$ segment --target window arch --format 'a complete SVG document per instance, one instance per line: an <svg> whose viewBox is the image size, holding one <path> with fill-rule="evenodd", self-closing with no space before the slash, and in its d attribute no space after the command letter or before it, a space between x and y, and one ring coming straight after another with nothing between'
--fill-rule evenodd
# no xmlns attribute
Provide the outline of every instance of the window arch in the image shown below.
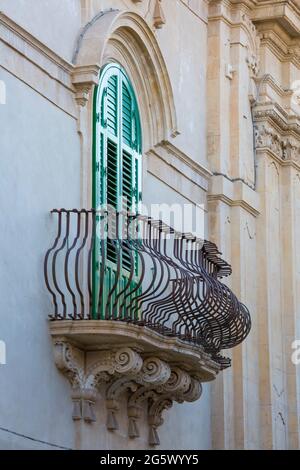
<svg viewBox="0 0 300 470"><path fill-rule="evenodd" d="M141 175L142 139L140 117L137 102L133 88L124 70L120 65L113 63L104 67L101 74L99 84L95 89L94 100L93 127L93 209L103 208L112 209L118 212L123 211L138 212L141 199ZM104 240L95 239L93 262L93 310L95 317L109 317L112 312L105 312L103 308L109 295L117 295L127 281L132 261L128 253L118 251L118 247L107 233ZM118 269L122 270L121 282L119 287L113 289L116 273ZM100 215L96 215L96 233L97 231L97 224L101 225ZM134 288L134 278L131 286Z"/></svg>

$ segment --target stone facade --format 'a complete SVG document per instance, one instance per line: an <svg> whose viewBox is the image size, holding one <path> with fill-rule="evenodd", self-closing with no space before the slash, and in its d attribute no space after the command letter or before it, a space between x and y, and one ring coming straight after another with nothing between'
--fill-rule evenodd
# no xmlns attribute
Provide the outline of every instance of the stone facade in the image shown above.
<svg viewBox="0 0 300 470"><path fill-rule="evenodd" d="M291 359L293 341L300 338L300 201L300 111L299 96L300 64L300 6L297 0L70 0L63 1L0 0L0 31L1 227L0 241L2 246L0 337L6 344L6 365L0 366L0 448L37 448L145 449L149 447L149 425L152 438L150 445L158 444L157 428L162 422L161 412L172 405L159 429L160 449L297 449L300 445L300 371ZM155 377L157 387L169 387L171 374L184 379L180 386L161 402L146 416L143 392L147 394L147 357L129 344L121 345L132 358L132 372L139 378L122 380L122 370L111 372L117 381L104 390L107 369L102 367L98 385L85 386L90 379L89 366L77 367L87 353L66 341L65 333L55 332L55 361L47 319L51 306L42 279L42 259L56 228L49 213L55 207L90 207L92 179L92 96L102 66L111 60L120 63L128 73L138 98L143 132L143 194L145 203L203 204L207 238L216 243L233 268L230 287L248 307L252 316L252 331L244 343L231 351L232 365L209 384L199 377L194 403L176 404L185 400L184 380L192 382L188 370L168 365L171 358L157 355L152 359L161 372ZM85 387L74 386L70 401L70 386L65 376L78 385L78 373Z"/></svg>

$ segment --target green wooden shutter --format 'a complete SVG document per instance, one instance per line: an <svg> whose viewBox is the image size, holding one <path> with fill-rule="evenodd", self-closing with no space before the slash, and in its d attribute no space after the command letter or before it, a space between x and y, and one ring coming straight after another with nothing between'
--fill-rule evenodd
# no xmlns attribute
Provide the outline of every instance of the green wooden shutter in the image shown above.
<svg viewBox="0 0 300 470"><path fill-rule="evenodd" d="M138 212L138 203L141 199L141 133L139 113L133 89L123 69L116 64L111 64L105 67L101 75L99 86L95 89L94 108L93 173L93 207L97 209L101 205L109 205L118 211L122 210ZM99 242L95 242L93 270L93 294L94 298L93 313L97 318L97 299L100 289L100 275L101 263L105 262L105 285L103 291L103 305L105 305L105 297L114 281L117 259L117 253L115 245L107 239L103 254L101 251ZM131 256L122 250L121 268L124 281L120 281L121 288L130 272L131 264ZM135 271L138 272L137 259L136 255L136 262ZM104 311L99 313L103 319Z"/></svg>
<svg viewBox="0 0 300 470"><path fill-rule="evenodd" d="M108 138L107 145L107 150L106 189L106 199L107 205L112 208L118 210L118 198L119 200L118 182L119 178L118 177L119 168L118 159L118 146ZM108 239L107 246L107 259L115 263L117 259L116 247ZM112 222L111 230L112 234L117 231L114 223Z"/></svg>
<svg viewBox="0 0 300 470"><path fill-rule="evenodd" d="M122 186L123 206L123 210L131 210L132 206L133 198L133 161L132 156L127 152L123 149L122 158Z"/></svg>
<svg viewBox="0 0 300 470"><path fill-rule="evenodd" d="M126 84L122 80L122 136L123 142L131 148L132 148L132 112L133 114L132 105L132 101L130 93Z"/></svg>
<svg viewBox="0 0 300 470"><path fill-rule="evenodd" d="M114 75L108 80L107 89L107 97L106 102L107 102L105 111L105 117L108 129L113 135L117 136L118 128L118 75Z"/></svg>

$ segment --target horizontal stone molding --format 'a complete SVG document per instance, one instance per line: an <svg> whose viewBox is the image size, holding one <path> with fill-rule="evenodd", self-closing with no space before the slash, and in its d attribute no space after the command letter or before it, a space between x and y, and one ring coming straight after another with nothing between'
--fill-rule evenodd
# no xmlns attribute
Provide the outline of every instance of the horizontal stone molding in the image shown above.
<svg viewBox="0 0 300 470"><path fill-rule="evenodd" d="M70 74L73 69L73 65L57 54L47 46L36 38L31 34L4 14L5 13L0 12L0 40L4 42L21 54L28 60L32 62L49 75L49 76L68 88L71 88L71 79Z"/></svg>
<svg viewBox="0 0 300 470"><path fill-rule="evenodd" d="M50 328L51 334L54 339L63 337L70 343L84 351L88 352L105 350L110 349L112 344L116 347L122 346L131 347L143 351L144 355L151 355L155 350L155 355L163 357L169 362L176 363L183 363L186 370L201 378L202 382L214 380L220 370L220 366L214 361L210 357L200 346L195 346L185 342L175 337L166 337L148 328L126 323L101 320L87 320L75 321L63 320L50 323Z"/></svg>
<svg viewBox="0 0 300 470"><path fill-rule="evenodd" d="M275 0L271 2L269 1L259 1L253 11L253 20L257 23L270 21L270 20L274 21L279 22L282 26L291 36L296 37L300 37L300 12L299 5L296 4L296 1L278 1Z"/></svg>
<svg viewBox="0 0 300 470"><path fill-rule="evenodd" d="M106 425L108 431L113 432L119 428L120 401L123 396L127 395L128 436L133 439L140 436L139 423L144 409L148 410L149 445L154 446L160 443L157 428L163 424L163 412L171 407L174 401L178 403L197 401L202 393L201 382L214 380L221 367L198 347L192 346L175 338L166 338L155 332L139 326L106 321L83 320L79 322L61 321L51 323L50 327L54 348L54 355L56 366L70 382L73 405L72 417L74 421L83 421L88 424L97 422L96 408L98 396L102 393L105 400L107 413Z"/></svg>
<svg viewBox="0 0 300 470"><path fill-rule="evenodd" d="M76 104L73 99L74 93L74 89L72 83L72 74L74 67L25 30L2 13L0 11L0 66L18 79L25 83L46 99L71 116L77 119Z"/></svg>
<svg viewBox="0 0 300 470"><path fill-rule="evenodd" d="M291 98L292 94L293 94L293 90L289 89L284 89L274 78L271 74L267 74L262 77L256 78L255 79L256 85L259 90L260 94L260 96L268 96L270 88L272 91L276 93L279 98Z"/></svg>
<svg viewBox="0 0 300 470"><path fill-rule="evenodd" d="M205 2L191 2L188 0L180 0L181 4L183 5L191 12L200 20L206 24L207 24L208 8L208 2L204 1Z"/></svg>
<svg viewBox="0 0 300 470"><path fill-rule="evenodd" d="M300 67L300 59L299 46L297 40L293 38L291 39L285 32L282 27L276 24L272 23L266 24L262 23L257 26L260 39L261 47L267 47L275 56L280 62L285 63L290 62L298 68Z"/></svg>
<svg viewBox="0 0 300 470"><path fill-rule="evenodd" d="M206 168L193 160L169 142L165 142L147 152L147 168L148 172L168 185L174 190L193 203L197 202L204 202L204 194L208 191L209 183L212 173ZM176 184L179 180L180 184Z"/></svg>
<svg viewBox="0 0 300 470"><path fill-rule="evenodd" d="M260 158L267 158L271 160L277 164L277 168L285 167L289 167L292 168L298 172L300 171L300 164L293 160L284 160L274 153L270 148L266 147L262 147L257 149L257 157Z"/></svg>
<svg viewBox="0 0 300 470"><path fill-rule="evenodd" d="M277 128L278 132L287 134L289 132L300 140L300 120L298 114L290 114L277 103L273 101L266 102L258 102L253 109L253 116L255 124L260 123L268 123L273 126Z"/></svg>
<svg viewBox="0 0 300 470"><path fill-rule="evenodd" d="M223 175L214 175L211 181L210 191L208 197L208 203L215 201L220 201L231 207L240 207L255 217L257 217L260 213L260 207L258 193L247 185L241 181L232 181Z"/></svg>

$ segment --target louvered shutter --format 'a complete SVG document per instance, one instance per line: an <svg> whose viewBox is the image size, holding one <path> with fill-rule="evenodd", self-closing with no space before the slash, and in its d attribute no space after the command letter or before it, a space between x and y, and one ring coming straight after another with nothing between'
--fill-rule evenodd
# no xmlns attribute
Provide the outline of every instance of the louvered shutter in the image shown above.
<svg viewBox="0 0 300 470"><path fill-rule="evenodd" d="M94 155L93 202L96 209L100 205L106 205L112 207L117 211L137 211L141 193L141 137L138 108L132 88L123 70L118 65L114 64L106 67L102 74L95 98ZM104 256L97 244L95 244L94 285L100 278L97 272L100 268L96 254L101 260L105 259L106 267L105 266L106 279L102 297L106 296L114 282L115 271L118 257L115 244L111 240L111 235L106 239ZM129 274L132 260L129 254L123 249L121 259L121 268L124 281ZM94 286L92 290L96 291L95 298L99 292L99 286ZM135 261L135 270L137 274L137 255ZM122 233L122 226L118 234Z"/></svg>
<svg viewBox="0 0 300 470"><path fill-rule="evenodd" d="M113 135L117 136L118 130L118 75L113 75L108 81L107 88L105 92L107 96L106 103L106 109L104 108L106 123L108 131L112 133Z"/></svg>

